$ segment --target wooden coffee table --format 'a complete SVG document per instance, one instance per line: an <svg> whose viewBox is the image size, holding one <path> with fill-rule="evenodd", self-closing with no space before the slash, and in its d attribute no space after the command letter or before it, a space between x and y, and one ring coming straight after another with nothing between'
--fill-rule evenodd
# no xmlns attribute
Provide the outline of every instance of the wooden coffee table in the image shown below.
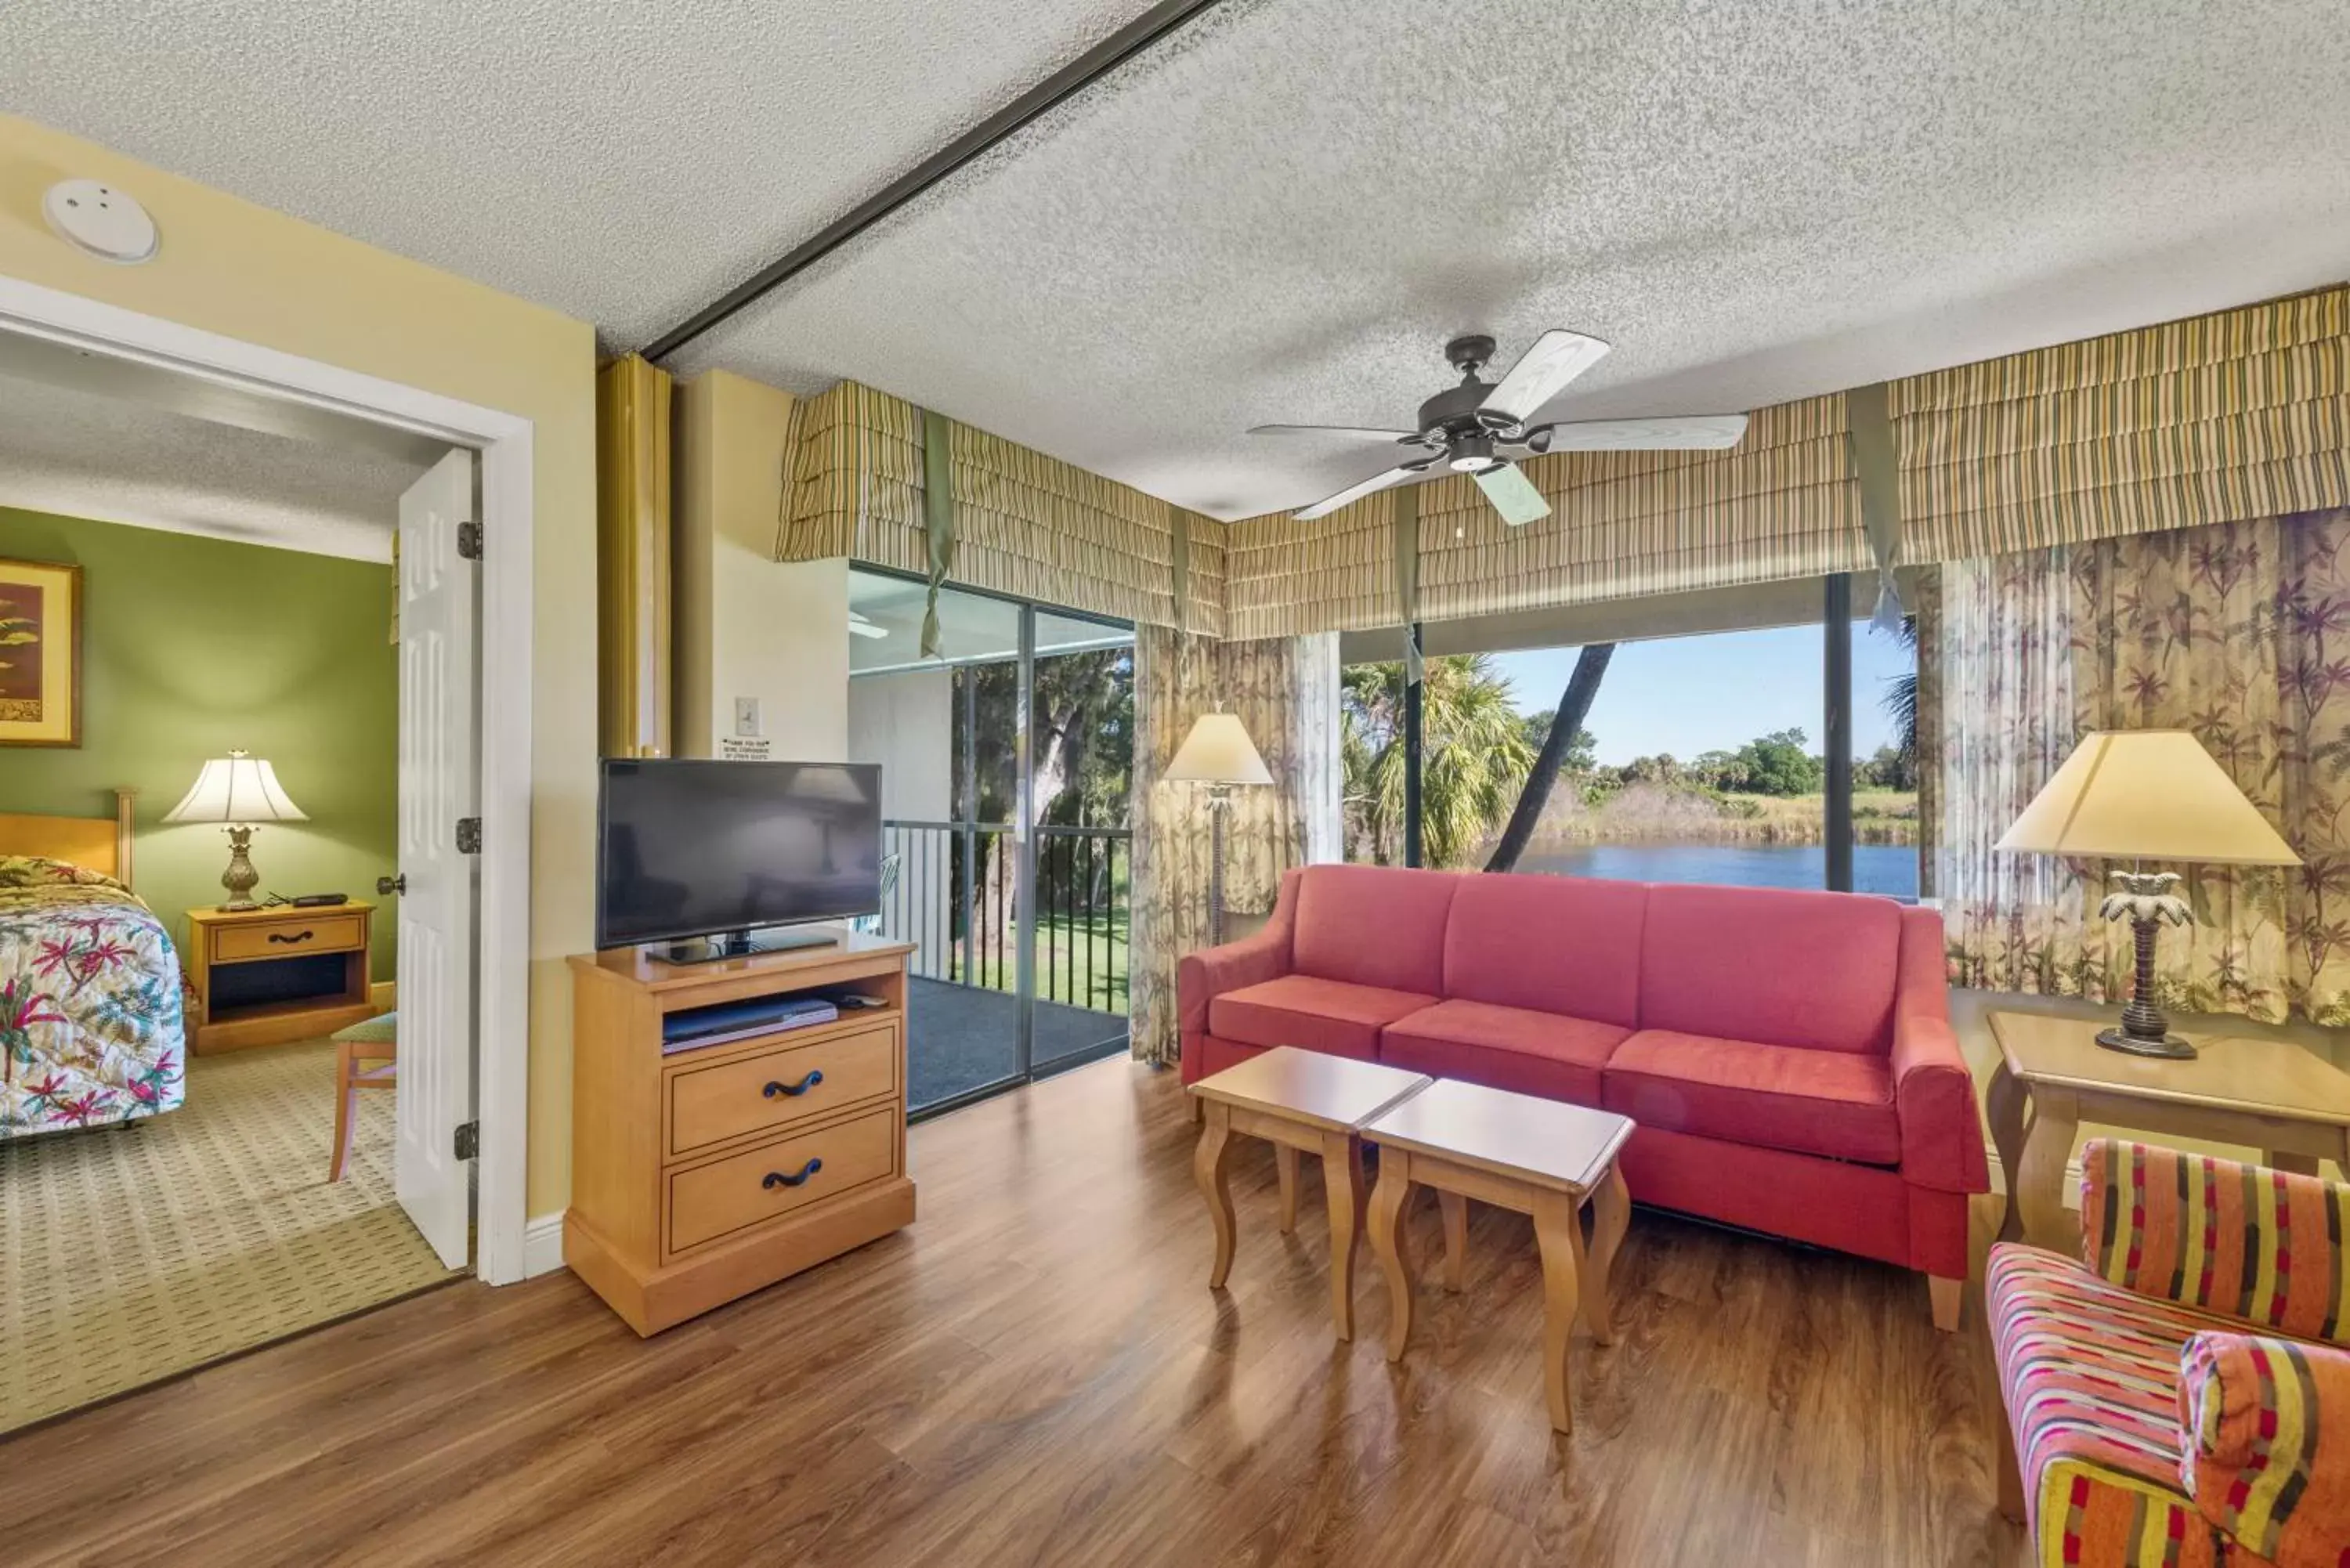
<svg viewBox="0 0 2350 1568"><path fill-rule="evenodd" d="M1204 1127L1194 1156L1194 1175L1211 1211L1216 1237L1210 1288L1224 1287L1235 1251L1236 1223L1228 1181L1231 1135L1240 1132L1274 1144L1282 1192L1282 1230L1292 1230L1295 1221L1297 1151L1321 1156L1331 1234L1331 1292L1336 1334L1342 1342L1353 1336L1353 1273L1367 1188L1358 1130L1367 1121L1433 1082L1422 1074L1282 1046L1191 1085L1190 1092L1204 1105Z"/></svg>
<svg viewBox="0 0 2350 1568"><path fill-rule="evenodd" d="M1986 1092L1986 1109L2011 1195L2002 1238L2071 1253L2078 1251L2078 1220L2064 1205L2064 1177L2082 1120L2163 1135L2251 1146L2272 1168L2315 1175L2321 1158L2334 1158L2350 1171L2350 1076L2288 1041L2184 1032L2200 1054L2191 1061L2140 1057L2098 1046L2099 1020L1994 1011L1990 1023L2002 1056Z"/></svg>
<svg viewBox="0 0 2350 1568"><path fill-rule="evenodd" d="M1403 1355L1411 1321L1413 1281L1403 1236L1402 1218L1415 1184L1435 1188L1443 1206L1450 1289L1461 1289L1465 1263L1466 1200L1471 1198L1532 1215L1543 1266L1545 1293L1542 1356L1550 1423L1560 1433L1572 1430L1566 1356L1578 1308L1598 1344L1612 1344L1607 1278L1628 1222L1630 1200L1615 1160L1635 1123L1619 1115L1451 1080L1438 1080L1367 1124L1361 1136L1379 1147L1379 1173L1369 1212L1372 1245L1386 1275L1391 1303L1386 1352L1390 1362ZM1595 1231L1586 1254L1579 1212L1587 1197L1594 1203Z"/></svg>

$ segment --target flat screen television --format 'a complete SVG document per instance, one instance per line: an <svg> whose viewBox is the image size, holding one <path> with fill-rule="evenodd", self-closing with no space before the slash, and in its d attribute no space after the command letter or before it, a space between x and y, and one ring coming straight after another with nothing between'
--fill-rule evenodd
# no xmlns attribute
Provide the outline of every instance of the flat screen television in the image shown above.
<svg viewBox="0 0 2350 1568"><path fill-rule="evenodd" d="M714 938L708 947L672 953L672 957L723 956L827 940L824 935L753 939L753 931L879 914L881 857L880 769L873 764L685 759L605 759L599 792L597 940L599 949Z"/></svg>

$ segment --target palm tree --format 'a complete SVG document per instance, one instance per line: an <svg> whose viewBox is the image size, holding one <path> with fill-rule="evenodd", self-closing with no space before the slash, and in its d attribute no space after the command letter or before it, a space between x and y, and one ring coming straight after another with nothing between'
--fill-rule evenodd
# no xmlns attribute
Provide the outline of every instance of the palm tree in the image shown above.
<svg viewBox="0 0 2350 1568"><path fill-rule="evenodd" d="M1462 865L1501 820L1534 766L1535 752L1513 702L1511 683L1496 671L1489 656L1479 654L1427 659L1422 696L1423 746L1421 831L1423 859L1432 867ZM1347 836L1352 854L1384 864L1400 863L1404 834L1404 673L1400 663L1350 666L1342 674L1342 750Z"/></svg>
<svg viewBox="0 0 2350 1568"><path fill-rule="evenodd" d="M1911 670L1886 680L1880 705L1892 723L1895 736L1893 746L1906 765L1904 770L1914 782L1918 760L1918 680L1916 668L1918 639L1916 615L1904 615L1896 636L1900 643L1911 652Z"/></svg>

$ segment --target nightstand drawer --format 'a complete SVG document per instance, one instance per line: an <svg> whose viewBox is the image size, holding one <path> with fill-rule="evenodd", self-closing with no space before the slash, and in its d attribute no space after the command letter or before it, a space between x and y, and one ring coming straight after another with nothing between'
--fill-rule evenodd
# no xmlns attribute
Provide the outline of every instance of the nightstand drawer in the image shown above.
<svg viewBox="0 0 2350 1568"><path fill-rule="evenodd" d="M899 1111L893 1106L822 1128L788 1136L735 1155L669 1175L668 1248L672 1254L783 1216L894 1173Z"/></svg>
<svg viewBox="0 0 2350 1568"><path fill-rule="evenodd" d="M669 1156L676 1158L749 1133L783 1128L897 1089L897 1054L894 1030L880 1027L811 1043L788 1045L715 1065L672 1069L669 1083Z"/></svg>
<svg viewBox="0 0 2350 1568"><path fill-rule="evenodd" d="M356 950L365 945L365 919L357 913L326 913L317 915L214 927L211 933L211 960L216 963Z"/></svg>

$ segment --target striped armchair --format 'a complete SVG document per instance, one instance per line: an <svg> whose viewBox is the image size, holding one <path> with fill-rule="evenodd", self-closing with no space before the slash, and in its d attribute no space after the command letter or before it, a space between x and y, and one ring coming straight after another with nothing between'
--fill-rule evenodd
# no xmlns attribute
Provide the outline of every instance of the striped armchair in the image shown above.
<svg viewBox="0 0 2350 1568"><path fill-rule="evenodd" d="M2028 1524L2043 1568L2304 1568L2350 1563L2350 1186L2117 1140L2094 1140L2085 1147L2082 1260L2010 1243L1992 1248L1985 1291L2005 1407L2002 1508Z"/></svg>

